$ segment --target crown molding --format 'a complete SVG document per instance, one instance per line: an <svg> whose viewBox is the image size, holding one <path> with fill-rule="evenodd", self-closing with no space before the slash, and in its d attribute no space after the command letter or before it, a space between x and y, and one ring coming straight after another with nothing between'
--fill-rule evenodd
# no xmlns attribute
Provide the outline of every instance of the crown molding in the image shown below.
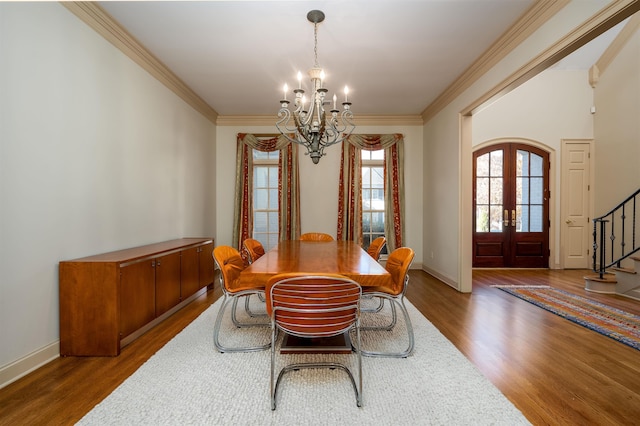
<svg viewBox="0 0 640 426"><path fill-rule="evenodd" d="M522 42L537 30L560 10L568 4L571 0L539 0L513 25L495 42L421 113L425 123L434 116L467 89L494 66L512 51Z"/></svg>
<svg viewBox="0 0 640 426"><path fill-rule="evenodd" d="M352 120L358 126L391 126L395 125L400 126L421 126L425 123L420 115L392 116L366 115L359 115ZM270 116L217 116L216 125L221 126L275 126L277 119L276 115Z"/></svg>
<svg viewBox="0 0 640 426"><path fill-rule="evenodd" d="M502 94L507 93L546 69L561 59L584 45L640 10L640 0L615 0L564 37L524 65L481 97L460 112L464 115L473 114L486 105L498 99Z"/></svg>
<svg viewBox="0 0 640 426"><path fill-rule="evenodd" d="M218 116L217 112L212 108L159 60L153 55L129 33L110 15L95 2L64 2L60 3L125 54L187 103L214 124Z"/></svg>
<svg viewBox="0 0 640 426"><path fill-rule="evenodd" d="M612 42L592 67L589 72L589 82L592 87L596 86L601 75L605 72L607 68L640 27L640 15L636 15L632 16Z"/></svg>

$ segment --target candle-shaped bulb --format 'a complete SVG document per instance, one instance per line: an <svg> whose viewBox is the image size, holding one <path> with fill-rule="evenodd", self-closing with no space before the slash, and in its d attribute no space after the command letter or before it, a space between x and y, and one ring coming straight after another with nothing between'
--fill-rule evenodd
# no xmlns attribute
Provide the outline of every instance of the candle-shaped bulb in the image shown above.
<svg viewBox="0 0 640 426"><path fill-rule="evenodd" d="M348 96L349 90L347 86L345 86L344 90L345 98L345 102L348 102Z"/></svg>
<svg viewBox="0 0 640 426"><path fill-rule="evenodd" d="M333 108L335 111L336 107L337 97L335 93L333 96Z"/></svg>
<svg viewBox="0 0 640 426"><path fill-rule="evenodd" d="M323 82L325 78L325 74L323 70L320 73L320 88L324 87L323 86Z"/></svg>
<svg viewBox="0 0 640 426"><path fill-rule="evenodd" d="M297 76L298 81L299 85L299 87L297 88L301 89L302 75L300 71L298 71Z"/></svg>
<svg viewBox="0 0 640 426"><path fill-rule="evenodd" d="M285 83L283 87L284 98L282 99L287 100L288 85Z"/></svg>

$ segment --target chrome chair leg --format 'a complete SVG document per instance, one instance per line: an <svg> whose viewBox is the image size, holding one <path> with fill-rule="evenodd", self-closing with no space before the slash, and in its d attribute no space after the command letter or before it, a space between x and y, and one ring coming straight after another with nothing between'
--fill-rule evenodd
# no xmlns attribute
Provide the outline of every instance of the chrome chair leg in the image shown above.
<svg viewBox="0 0 640 426"><path fill-rule="evenodd" d="M259 293L251 293L241 296L233 296L234 300L233 301L231 312L231 318L233 323L236 327L241 328L261 326L269 326L268 322L261 323L247 322L242 322L238 320L237 315L237 308L238 302L240 297L244 297L245 301L245 311L247 308L250 296L254 294L261 294ZM267 314L257 314L251 315L248 311L249 316L254 318L259 317L267 317Z"/></svg>
<svg viewBox="0 0 640 426"><path fill-rule="evenodd" d="M266 312L262 313L258 313L251 311L250 306L250 301L251 295L250 295L246 297L245 298L245 311L250 317L255 318L260 317L264 317L268 316ZM260 293L257 294L259 300L264 303L265 301L265 296Z"/></svg>
<svg viewBox="0 0 640 426"><path fill-rule="evenodd" d="M232 309L231 315L233 320L238 297L241 297L245 295L239 295L229 296L224 294L224 298L215 322L213 336L214 344L217 350L222 353L227 352L253 352L265 350L269 348L271 344L270 342L264 345L259 346L239 347L230 347L222 345L219 340L220 329L225 310L231 301ZM256 324L254 326L267 326L270 324Z"/></svg>
<svg viewBox="0 0 640 426"><path fill-rule="evenodd" d="M381 311L383 309L384 305L384 299L382 298L377 298L379 303L376 307L370 308L361 308L361 312L372 313L377 313ZM363 294L363 299L373 299L373 296Z"/></svg>
<svg viewBox="0 0 640 426"><path fill-rule="evenodd" d="M361 330L380 330L389 331L394 328L397 322L397 316L395 306L397 303L402 312L407 330L407 334L409 342L407 348L401 351L397 352L368 351L361 348L362 355L368 357L379 357L402 358L408 357L412 352L414 348L415 342L414 334L412 324L404 301L404 297L398 298L381 295L375 295L388 299L391 305L392 315L392 319L391 328L383 327L366 327L360 326Z"/></svg>

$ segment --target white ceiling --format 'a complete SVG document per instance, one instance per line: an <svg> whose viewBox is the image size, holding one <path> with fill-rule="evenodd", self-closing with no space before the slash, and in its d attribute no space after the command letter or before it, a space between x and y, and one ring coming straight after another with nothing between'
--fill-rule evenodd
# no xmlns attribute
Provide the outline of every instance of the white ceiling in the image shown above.
<svg viewBox="0 0 640 426"><path fill-rule="evenodd" d="M341 100L343 86L348 85L355 115L418 115L524 13L536 2L532 0L417 0L247 1L183 1L99 2L101 6L220 115L277 115L284 82L291 88L296 84L295 76L298 70L304 73L314 65L313 26L306 18L307 11L321 9L327 17L318 27L318 59L326 74L325 86L329 89L329 99L336 91Z"/></svg>

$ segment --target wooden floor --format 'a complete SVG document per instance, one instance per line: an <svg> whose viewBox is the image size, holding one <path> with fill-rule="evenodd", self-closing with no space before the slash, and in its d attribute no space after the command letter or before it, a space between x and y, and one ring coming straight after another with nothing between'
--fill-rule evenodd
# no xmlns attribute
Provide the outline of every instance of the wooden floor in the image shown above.
<svg viewBox="0 0 640 426"><path fill-rule="evenodd" d="M584 271L514 270L475 270L473 294L462 294L421 271L410 271L411 279L407 297L465 356L515 404L534 425L627 425L640 423L640 351L601 335L491 287L492 284L546 284L591 297L608 304L640 315L640 302L616 296L589 293L584 290ZM60 358L0 390L0 425L72 425L117 387L145 361L214 302L220 293L216 287L125 348L118 358ZM464 404L465 395L460 395L460 403Z"/></svg>

